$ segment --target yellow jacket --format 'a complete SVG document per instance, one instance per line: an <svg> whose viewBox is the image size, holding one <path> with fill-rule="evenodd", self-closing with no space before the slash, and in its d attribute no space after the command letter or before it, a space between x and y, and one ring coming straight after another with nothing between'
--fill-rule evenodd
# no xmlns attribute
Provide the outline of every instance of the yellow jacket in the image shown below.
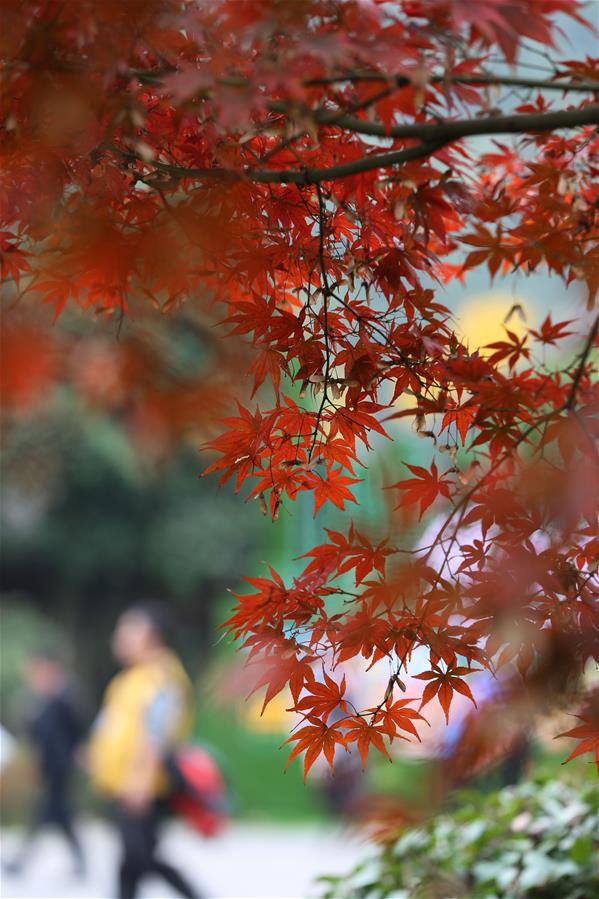
<svg viewBox="0 0 599 899"><path fill-rule="evenodd" d="M167 753L186 738L191 722L191 683L177 657L170 650L165 650L152 662L131 666L114 677L106 690L101 711L94 728L89 748L89 768L92 781L99 791L111 796L119 796L136 775L135 767L145 748L151 744L152 736L149 729L148 716L157 698L164 694L174 699L167 724L167 731L159 747ZM163 795L168 789L167 771L162 767L157 771L152 788L154 798Z"/></svg>

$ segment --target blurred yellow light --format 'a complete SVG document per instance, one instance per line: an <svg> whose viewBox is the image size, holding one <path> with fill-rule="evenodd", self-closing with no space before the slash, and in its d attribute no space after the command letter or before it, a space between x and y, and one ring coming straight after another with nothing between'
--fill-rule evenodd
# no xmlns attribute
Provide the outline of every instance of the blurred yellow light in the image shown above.
<svg viewBox="0 0 599 899"><path fill-rule="evenodd" d="M534 326L536 317L530 303L508 292L489 292L467 297L455 315L455 329L457 335L469 348L473 352L489 344L505 339L505 327L520 336L526 331L527 327ZM508 322L504 321L513 309ZM522 319L526 315L526 322Z"/></svg>
<svg viewBox="0 0 599 899"><path fill-rule="evenodd" d="M528 327L534 327L537 323L537 310L534 304L515 295L504 291L491 291L467 296L459 305L450 324L455 331L457 337L473 352L480 350L488 344L506 339L505 327L520 337ZM405 392L396 401L394 405L399 410L414 408L417 404L417 399ZM487 349L483 354L490 355L492 351ZM509 321L505 321L509 314Z"/></svg>
<svg viewBox="0 0 599 899"><path fill-rule="evenodd" d="M247 702L244 707L244 718L246 726L252 731L268 733L284 733L288 725L290 718L287 710L293 703L291 697L284 691L283 695L280 694L272 699L261 715L263 700L259 697L254 697Z"/></svg>

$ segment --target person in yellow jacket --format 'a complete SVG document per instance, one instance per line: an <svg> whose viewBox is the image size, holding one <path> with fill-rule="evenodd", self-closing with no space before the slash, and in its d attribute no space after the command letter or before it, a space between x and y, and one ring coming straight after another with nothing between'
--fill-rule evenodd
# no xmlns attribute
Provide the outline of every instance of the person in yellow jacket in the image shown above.
<svg viewBox="0 0 599 899"><path fill-rule="evenodd" d="M168 607L156 602L149 602L131 608L119 617L112 639L113 654L123 667L108 686L89 746L88 761L90 776L97 789L113 802L116 823L122 844L122 858L119 871L119 899L135 899L140 881L147 875L159 875L185 898L197 899L198 894L177 870L156 855L157 836L160 823L168 809L169 786L168 759L187 736L191 720L191 684L178 658L169 646L170 613Z"/></svg>

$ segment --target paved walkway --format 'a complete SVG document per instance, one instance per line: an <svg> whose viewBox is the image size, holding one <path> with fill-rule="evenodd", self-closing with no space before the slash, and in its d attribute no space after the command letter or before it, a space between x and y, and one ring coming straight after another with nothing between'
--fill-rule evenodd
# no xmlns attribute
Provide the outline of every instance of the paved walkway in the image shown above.
<svg viewBox="0 0 599 899"><path fill-rule="evenodd" d="M364 852L363 840L335 825L303 827L282 825L237 824L215 841L204 841L182 826L174 824L164 833L164 854L186 873L210 899L303 899L319 895L321 889L313 882L320 874L341 872L349 869ZM9 899L114 899L113 881L118 851L113 835L105 824L91 820L81 825L80 830L89 868L88 876L80 881L69 875L71 861L59 836L51 833L41 836L35 855L23 876L16 878L2 873L0 884L0 898ZM148 879L144 886L143 899L171 899L175 894L158 881ZM1 853L3 859L10 858L19 836L17 832L8 830L2 832Z"/></svg>

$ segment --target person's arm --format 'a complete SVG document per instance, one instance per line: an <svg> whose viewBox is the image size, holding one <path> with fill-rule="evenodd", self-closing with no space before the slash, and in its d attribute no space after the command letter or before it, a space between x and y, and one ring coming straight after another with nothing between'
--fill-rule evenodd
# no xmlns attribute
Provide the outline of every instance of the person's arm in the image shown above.
<svg viewBox="0 0 599 899"><path fill-rule="evenodd" d="M162 758L156 747L149 743L141 747L134 760L120 796L122 802L133 812L142 813L150 804L155 796L153 792L155 780L161 764Z"/></svg>
<svg viewBox="0 0 599 899"><path fill-rule="evenodd" d="M131 810L141 812L148 806L154 797L153 791L157 775L173 744L173 740L183 711L183 700L178 690L171 687L163 687L147 707L144 717L144 738L142 745L133 762L126 783L122 799Z"/></svg>

